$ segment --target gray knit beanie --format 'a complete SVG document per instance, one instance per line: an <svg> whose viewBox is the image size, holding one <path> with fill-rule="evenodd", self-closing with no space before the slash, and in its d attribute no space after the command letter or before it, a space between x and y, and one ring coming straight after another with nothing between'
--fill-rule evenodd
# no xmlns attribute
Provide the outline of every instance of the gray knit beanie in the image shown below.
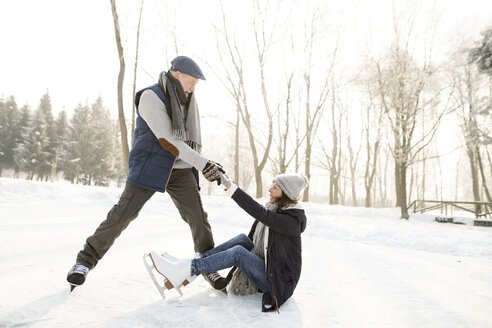
<svg viewBox="0 0 492 328"><path fill-rule="evenodd" d="M281 174L276 176L274 180L279 186L289 199L294 201L298 200L301 196L301 194L304 189L308 184L308 178L300 174Z"/></svg>

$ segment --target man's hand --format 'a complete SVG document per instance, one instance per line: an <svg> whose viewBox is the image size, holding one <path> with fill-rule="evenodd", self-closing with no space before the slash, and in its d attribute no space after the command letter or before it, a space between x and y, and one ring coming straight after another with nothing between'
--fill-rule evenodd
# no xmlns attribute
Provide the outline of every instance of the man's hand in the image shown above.
<svg viewBox="0 0 492 328"><path fill-rule="evenodd" d="M221 178L220 174L225 172L222 166L219 164L209 160L202 171L202 173L207 181L211 182L216 181L219 186L221 182Z"/></svg>

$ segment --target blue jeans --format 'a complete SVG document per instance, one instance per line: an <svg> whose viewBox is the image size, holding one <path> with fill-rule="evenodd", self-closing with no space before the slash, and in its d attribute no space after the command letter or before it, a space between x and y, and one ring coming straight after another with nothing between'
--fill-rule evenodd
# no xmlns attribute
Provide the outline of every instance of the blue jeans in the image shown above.
<svg viewBox="0 0 492 328"><path fill-rule="evenodd" d="M191 265L191 275L205 274L236 266L251 279L260 290L264 292L270 291L270 287L266 278L265 261L258 256L251 252L254 245L252 241L245 234L241 234L222 244L203 253L201 258L193 259Z"/></svg>

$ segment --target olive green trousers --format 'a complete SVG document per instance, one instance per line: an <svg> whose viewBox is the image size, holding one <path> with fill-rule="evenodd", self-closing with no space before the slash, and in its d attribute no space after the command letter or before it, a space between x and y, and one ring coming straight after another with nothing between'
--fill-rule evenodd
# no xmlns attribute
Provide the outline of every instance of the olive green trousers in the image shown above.
<svg viewBox="0 0 492 328"><path fill-rule="evenodd" d="M106 219L99 225L94 234L88 237L84 246L77 256L76 263L82 264L86 266L90 269L94 268L114 243L117 238L138 215L143 206L152 196L156 192L126 184L118 202L109 212ZM191 169L173 169L166 187L166 191L170 196L180 214L182 219L189 225L194 245L194 252L202 253L214 247L214 241L210 225L208 221L207 214L203 208L196 179ZM166 211L165 207L161 210Z"/></svg>

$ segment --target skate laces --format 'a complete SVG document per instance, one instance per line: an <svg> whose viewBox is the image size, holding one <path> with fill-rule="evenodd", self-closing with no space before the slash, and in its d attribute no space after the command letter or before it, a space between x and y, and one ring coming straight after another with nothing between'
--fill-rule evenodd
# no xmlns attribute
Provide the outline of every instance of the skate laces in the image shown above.
<svg viewBox="0 0 492 328"><path fill-rule="evenodd" d="M85 266L80 264L76 264L74 269L73 272L73 273L85 275L89 270L89 268Z"/></svg>
<svg viewBox="0 0 492 328"><path fill-rule="evenodd" d="M207 276L211 281L215 282L221 278L222 278L220 274L216 272L211 272L213 273L208 273Z"/></svg>

